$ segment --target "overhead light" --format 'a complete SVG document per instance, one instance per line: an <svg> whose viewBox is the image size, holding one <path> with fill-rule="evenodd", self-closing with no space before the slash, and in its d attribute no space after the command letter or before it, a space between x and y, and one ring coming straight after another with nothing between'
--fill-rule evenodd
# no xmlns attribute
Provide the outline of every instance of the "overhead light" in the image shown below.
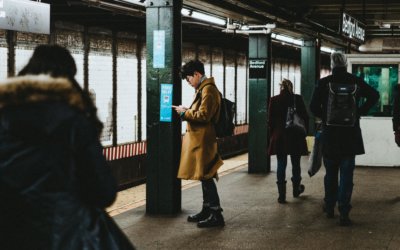
<svg viewBox="0 0 400 250"><path fill-rule="evenodd" d="M303 44L303 41L298 39L296 39L292 37L282 35L278 34L276 34L271 38L275 38L277 40L287 43L294 44L300 46L304 45Z"/></svg>
<svg viewBox="0 0 400 250"><path fill-rule="evenodd" d="M241 30L250 30L250 27L247 25L242 25L241 28Z"/></svg>
<svg viewBox="0 0 400 250"><path fill-rule="evenodd" d="M184 16L191 16L192 12L191 10L184 8L181 9L181 14Z"/></svg>
<svg viewBox="0 0 400 250"><path fill-rule="evenodd" d="M147 0L118 0L120 1L129 3L138 5L145 6L145 1Z"/></svg>
<svg viewBox="0 0 400 250"><path fill-rule="evenodd" d="M325 47L321 46L320 50L324 52L331 53L335 52L335 50L331 48L327 47Z"/></svg>
<svg viewBox="0 0 400 250"><path fill-rule="evenodd" d="M252 25L236 23L237 22L230 23L228 18L226 29L225 29L221 31L226 33L245 34L270 34L272 30L272 29L276 27L276 23L268 23L264 25Z"/></svg>
<svg viewBox="0 0 400 250"><path fill-rule="evenodd" d="M182 8L181 13L182 15L186 16L203 21L219 25L221 25L221 26L226 24L226 20L225 19L210 15L204 13L191 10L184 8Z"/></svg>

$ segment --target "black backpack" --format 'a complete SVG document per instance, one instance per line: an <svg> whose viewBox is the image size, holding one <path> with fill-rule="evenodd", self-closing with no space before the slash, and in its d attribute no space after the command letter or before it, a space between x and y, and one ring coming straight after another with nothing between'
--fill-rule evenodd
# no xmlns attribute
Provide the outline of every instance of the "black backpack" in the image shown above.
<svg viewBox="0 0 400 250"><path fill-rule="evenodd" d="M223 97L222 94L218 91L220 95L221 98L220 111L219 117L217 121L214 125L217 137L220 138L230 136L232 136L234 133L235 124L234 126L235 107L235 103ZM209 84L208 84L204 86L211 85Z"/></svg>
<svg viewBox="0 0 400 250"><path fill-rule="evenodd" d="M357 111L356 94L359 87L355 84L331 83L331 81L328 86L328 92L327 114L326 125L330 126L334 126L353 127L357 119Z"/></svg>

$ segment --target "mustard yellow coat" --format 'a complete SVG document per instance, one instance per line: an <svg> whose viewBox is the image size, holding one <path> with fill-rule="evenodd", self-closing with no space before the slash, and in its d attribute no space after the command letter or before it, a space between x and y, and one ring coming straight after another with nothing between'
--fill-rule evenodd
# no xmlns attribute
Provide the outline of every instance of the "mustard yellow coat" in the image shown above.
<svg viewBox="0 0 400 250"><path fill-rule="evenodd" d="M223 163L223 162L217 150L217 145L215 129L213 124L219 116L221 99L218 91L215 85L214 78L211 77L204 80L196 91L196 97L189 109L187 110L182 118L187 121L187 127L186 132L183 138L180 165L178 172L178 178L182 179L201 180L209 179L217 176L217 171Z"/></svg>

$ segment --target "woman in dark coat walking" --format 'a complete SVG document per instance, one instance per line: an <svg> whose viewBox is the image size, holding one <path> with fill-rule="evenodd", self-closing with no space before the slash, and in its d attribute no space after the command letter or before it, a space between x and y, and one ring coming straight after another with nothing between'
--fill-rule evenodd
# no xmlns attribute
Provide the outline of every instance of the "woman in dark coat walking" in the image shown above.
<svg viewBox="0 0 400 250"><path fill-rule="evenodd" d="M290 154L292 166L292 172L293 196L297 197L304 191L305 187L301 183L301 176L300 159L302 155L307 155L308 151L305 136L307 135L285 129L286 119L288 107L293 107L295 101L296 107L296 111L305 122L306 130L308 130L308 116L305 105L301 96L293 93L293 85L290 80L284 79L280 85L281 86L281 90L280 94L271 98L269 106L269 116L268 125L271 138L268 151L269 155L277 155L278 166L277 169L277 184L279 193L278 202L281 203L286 203L286 174L287 156Z"/></svg>
<svg viewBox="0 0 400 250"><path fill-rule="evenodd" d="M66 49L56 45L40 45L35 50L29 62L17 77L10 78L0 83L0 198L1 202L0 211L0 249L14 250L36 249L57 250L133 249L132 245L109 216L105 213L104 208L112 204L116 196L116 183L102 153L102 147L99 141L102 125L96 114L96 109L88 94L82 90L75 80L76 66L71 54Z"/></svg>

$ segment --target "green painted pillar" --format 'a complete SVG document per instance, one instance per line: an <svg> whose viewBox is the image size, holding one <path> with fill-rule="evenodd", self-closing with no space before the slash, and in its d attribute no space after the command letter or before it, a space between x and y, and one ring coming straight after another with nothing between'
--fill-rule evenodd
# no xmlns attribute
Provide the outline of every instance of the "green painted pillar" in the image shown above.
<svg viewBox="0 0 400 250"><path fill-rule="evenodd" d="M181 80L179 76L179 69L181 65L181 16L182 0L165 1L157 0L147 1L146 14L147 77L147 136L146 181L146 213L151 214L171 215L181 211L181 181L176 178L179 165L181 146L181 125L179 117L171 109L170 104L181 104Z"/></svg>
<svg viewBox="0 0 400 250"><path fill-rule="evenodd" d="M310 111L309 107L316 82L320 77L320 45L318 40L304 40L303 45L301 49L301 94L303 98L310 118L309 123L310 128L309 129L309 135L314 135L314 117Z"/></svg>
<svg viewBox="0 0 400 250"><path fill-rule="evenodd" d="M249 116L249 132L248 161L248 173L266 173L270 172L270 158L267 153L269 139L267 122L268 116L268 103L270 95L271 73L271 38L270 34L251 34L249 37Z"/></svg>

